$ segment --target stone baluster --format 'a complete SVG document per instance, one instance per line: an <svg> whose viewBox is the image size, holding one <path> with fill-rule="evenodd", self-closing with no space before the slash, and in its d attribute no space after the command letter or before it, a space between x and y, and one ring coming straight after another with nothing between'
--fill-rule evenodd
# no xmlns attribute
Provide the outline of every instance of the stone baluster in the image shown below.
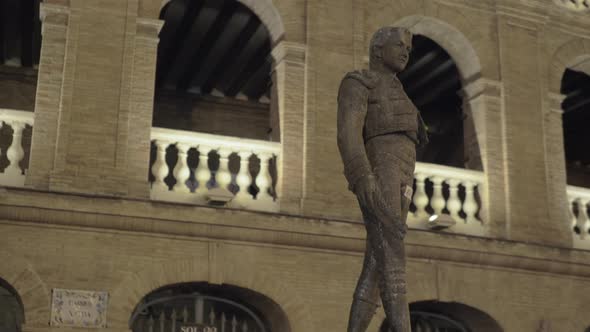
<svg viewBox="0 0 590 332"><path fill-rule="evenodd" d="M427 176L421 173L415 174L416 184L416 192L414 193L413 202L416 208L415 215L418 217L422 217L426 215L426 211L425 209L428 204L429 200L425 190L425 180Z"/></svg>
<svg viewBox="0 0 590 332"><path fill-rule="evenodd" d="M166 150L170 143L166 141L156 140L155 142L157 149L156 159L151 169L153 175L155 179L153 186L159 189L168 190L167 184L163 181L167 176L169 172L169 168L166 162Z"/></svg>
<svg viewBox="0 0 590 332"><path fill-rule="evenodd" d="M449 185L449 197L447 203L447 209L449 210L449 214L457 221L461 219L459 215L461 208L461 202L458 193L459 186L460 181L456 179L450 179L445 182Z"/></svg>
<svg viewBox="0 0 590 332"><path fill-rule="evenodd" d="M444 179L438 176L435 176L429 179L433 182L433 194L431 200L431 206L434 210L434 214L441 215L445 206L445 200L442 191L442 183Z"/></svg>
<svg viewBox="0 0 590 332"><path fill-rule="evenodd" d="M188 166L187 159L187 153L190 147L186 144L178 143L176 147L178 151L178 157L177 162L173 171L173 174L176 180L176 183L173 188L173 191L181 193L186 193L191 192L185 182L190 178L190 170Z"/></svg>
<svg viewBox="0 0 590 332"><path fill-rule="evenodd" d="M463 204L463 210L466 214L465 223L470 223L478 221L475 215L478 207L475 198L475 191L474 189L477 184L470 181L464 181L463 184L465 188L465 200Z"/></svg>
<svg viewBox="0 0 590 332"><path fill-rule="evenodd" d="M199 155L199 162L195 174L196 179L198 182L198 187L196 192L200 195L205 195L208 191L207 184L211 177L211 173L208 165L209 153L211 151L211 147L200 145L198 149Z"/></svg>
<svg viewBox="0 0 590 332"><path fill-rule="evenodd" d="M12 138L12 142L10 146L7 151L7 157L10 163L6 169L5 168L5 173L9 174L8 173L16 175L23 175L19 164L24 157L24 151L22 147L22 132L26 124L20 121L9 121L5 122L12 127L13 131Z"/></svg>
<svg viewBox="0 0 590 332"><path fill-rule="evenodd" d="M588 231L590 228L590 220L588 214L587 204L588 204L590 200L581 198L577 199L578 213L577 221L577 225L580 231L580 238L585 239L588 235Z"/></svg>
<svg viewBox="0 0 590 332"><path fill-rule="evenodd" d="M262 200L272 200L273 198L269 192L272 182L269 171L269 162L273 155L269 153L259 153L258 156L260 160L260 171L256 179L256 184L260 191L257 195L257 199Z"/></svg>
<svg viewBox="0 0 590 332"><path fill-rule="evenodd" d="M577 226L577 218L574 211L574 208L576 204L576 199L573 197L569 196L568 199L569 206L568 210L570 219L571 227L572 231L575 231L575 227Z"/></svg>
<svg viewBox="0 0 590 332"><path fill-rule="evenodd" d="M239 201L246 201L252 198L248 192L248 188L252 182L252 177L249 170L249 159L252 154L251 152L239 152L240 162L240 168L238 174L236 178L236 182L239 186L239 190L235 198Z"/></svg>
<svg viewBox="0 0 590 332"><path fill-rule="evenodd" d="M219 155L219 168L216 174L216 180L218 184L221 189L229 190L228 187L231 182L232 178L229 168L229 156L232 152L231 150L224 148L217 150L217 152Z"/></svg>
<svg viewBox="0 0 590 332"><path fill-rule="evenodd" d="M164 327L165 327L165 323L166 319L164 311L163 310L160 314L159 319L159 331L161 332L165 332Z"/></svg>

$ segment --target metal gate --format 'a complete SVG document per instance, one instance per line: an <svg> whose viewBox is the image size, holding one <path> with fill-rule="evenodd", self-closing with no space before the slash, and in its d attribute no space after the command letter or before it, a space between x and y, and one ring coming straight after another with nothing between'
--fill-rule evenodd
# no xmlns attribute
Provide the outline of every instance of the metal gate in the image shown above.
<svg viewBox="0 0 590 332"><path fill-rule="evenodd" d="M169 296L141 303L131 317L129 324L133 332L181 332L181 326L202 326L204 331L219 332L268 332L262 321L254 312L243 305L234 301L214 296L203 295L198 293Z"/></svg>
<svg viewBox="0 0 590 332"><path fill-rule="evenodd" d="M450 318L443 315L426 312L418 311L411 311L411 323L413 332L469 332L463 325L458 322L453 320Z"/></svg>

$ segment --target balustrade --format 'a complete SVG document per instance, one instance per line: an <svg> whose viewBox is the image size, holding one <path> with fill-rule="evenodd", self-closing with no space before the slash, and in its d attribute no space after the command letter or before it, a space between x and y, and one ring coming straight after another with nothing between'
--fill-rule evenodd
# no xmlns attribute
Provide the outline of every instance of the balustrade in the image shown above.
<svg viewBox="0 0 590 332"><path fill-rule="evenodd" d="M269 211L279 211L271 175L270 163L280 153L280 144L271 142L159 128L153 128L151 137L154 150L152 156L150 181L152 185L151 195L152 199L201 204L229 201L228 206Z"/></svg>
<svg viewBox="0 0 590 332"><path fill-rule="evenodd" d="M574 247L586 249L590 249L590 220L589 216L590 198L590 189L572 186L568 186L567 190L568 196L570 218L570 223L574 236Z"/></svg>
<svg viewBox="0 0 590 332"><path fill-rule="evenodd" d="M482 204L481 193L484 181L484 173L475 171L424 163L417 163L415 173L414 194L412 198L411 213L408 218L408 226L415 228L422 228L426 229L431 227L430 220L435 215L448 215L457 223L448 230L450 231L478 235L483 235L483 221L481 217Z"/></svg>
<svg viewBox="0 0 590 332"><path fill-rule="evenodd" d="M0 185L11 186L23 186L28 165L21 165L26 154L30 153L30 146L28 146L26 152L23 146L23 132L27 125L32 127L34 113L26 111L22 111L5 109L0 109L0 127L4 135L0 136ZM9 128L11 133L9 135L6 129Z"/></svg>

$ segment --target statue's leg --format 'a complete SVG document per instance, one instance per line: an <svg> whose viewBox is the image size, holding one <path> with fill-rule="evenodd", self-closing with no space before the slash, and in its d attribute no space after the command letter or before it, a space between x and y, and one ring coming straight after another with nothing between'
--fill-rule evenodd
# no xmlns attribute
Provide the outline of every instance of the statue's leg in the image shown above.
<svg viewBox="0 0 590 332"><path fill-rule="evenodd" d="M356 287L349 317L348 332L365 332L371 320L375 313L377 306L378 295L377 274L376 260L371 245L369 235L367 234L366 248L362 271Z"/></svg>
<svg viewBox="0 0 590 332"><path fill-rule="evenodd" d="M386 204L384 213L379 215L378 225L384 225L383 230L376 233L378 246L375 247L376 251L377 265L379 269L379 286L384 309L392 332L411 332L410 325L409 309L406 297L406 276L405 271L406 265L403 238L405 231L405 216L407 213L406 202L404 201L403 192L405 188L401 183L399 175L388 178L390 185L382 191L383 200ZM404 231L399 231L399 227L404 227Z"/></svg>
<svg viewBox="0 0 590 332"><path fill-rule="evenodd" d="M392 332L411 332L410 323L409 310L406 295L405 253L403 241L392 238L384 240L384 264L382 268L382 277L380 281L381 296L386 316L388 319Z"/></svg>

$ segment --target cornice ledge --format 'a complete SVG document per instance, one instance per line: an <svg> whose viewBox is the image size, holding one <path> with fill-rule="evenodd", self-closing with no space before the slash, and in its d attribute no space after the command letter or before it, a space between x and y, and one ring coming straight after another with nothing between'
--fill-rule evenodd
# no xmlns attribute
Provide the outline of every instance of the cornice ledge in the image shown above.
<svg viewBox="0 0 590 332"><path fill-rule="evenodd" d="M20 225L30 227L53 227L75 229L89 229L115 233L140 233L149 236L201 239L207 241L212 239L261 245L296 248L300 250L342 252L361 255L365 249L365 238L364 227L361 223L325 218L316 218L301 216L159 202L46 192L42 192L24 188L5 188L4 192L0 193L0 224ZM590 251L457 234L417 230L410 230L406 239L407 252L410 259L438 260L471 265L558 274L585 278L590 277Z"/></svg>

